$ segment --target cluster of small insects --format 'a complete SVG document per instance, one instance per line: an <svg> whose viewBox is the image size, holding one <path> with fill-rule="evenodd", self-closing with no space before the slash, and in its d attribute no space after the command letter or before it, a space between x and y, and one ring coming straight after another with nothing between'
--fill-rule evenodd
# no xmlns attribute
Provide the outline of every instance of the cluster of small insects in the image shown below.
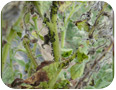
<svg viewBox="0 0 116 90"><path fill-rule="evenodd" d="M49 27L47 27L48 29L48 35L47 33L44 37L44 43L42 45L43 49L44 47L43 46L47 44L48 45L50 45L51 42L52 53L50 53L54 56L53 46L53 42L55 42L55 32L51 32ZM50 18L51 20L53 16L55 14L57 14L57 8L58 10L57 2L53 2L51 7ZM46 14L45 12L44 17L43 23L45 23L46 25L46 23L51 21L49 19ZM57 24L57 21L56 22Z"/></svg>
<svg viewBox="0 0 116 90"><path fill-rule="evenodd" d="M52 4L51 9L50 18L52 18L52 15L57 14L58 7L57 2L54 1Z"/></svg>

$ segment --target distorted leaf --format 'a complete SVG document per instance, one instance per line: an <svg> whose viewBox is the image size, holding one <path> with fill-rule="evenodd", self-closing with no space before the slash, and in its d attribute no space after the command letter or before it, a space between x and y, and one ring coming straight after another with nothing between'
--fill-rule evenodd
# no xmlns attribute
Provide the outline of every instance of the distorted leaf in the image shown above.
<svg viewBox="0 0 116 90"><path fill-rule="evenodd" d="M77 55L77 59L75 61L80 63L84 61L82 60L87 60L88 59L88 55L83 52L81 52L78 48Z"/></svg>
<svg viewBox="0 0 116 90"><path fill-rule="evenodd" d="M62 58L63 57L67 57L71 55L73 50L71 49L66 49L62 48L61 51Z"/></svg>
<svg viewBox="0 0 116 90"><path fill-rule="evenodd" d="M17 32L17 35L21 38L22 37L22 33L21 32Z"/></svg>
<svg viewBox="0 0 116 90"><path fill-rule="evenodd" d="M87 20L82 20L84 21L76 21L75 24L78 28L80 30L84 29L84 30L88 32L90 28L90 26L88 22L87 24Z"/></svg>

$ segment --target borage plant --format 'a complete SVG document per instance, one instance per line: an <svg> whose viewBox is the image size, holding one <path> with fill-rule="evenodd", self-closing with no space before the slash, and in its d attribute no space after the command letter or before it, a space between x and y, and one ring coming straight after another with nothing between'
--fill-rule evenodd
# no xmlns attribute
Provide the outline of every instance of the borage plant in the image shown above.
<svg viewBox="0 0 116 90"><path fill-rule="evenodd" d="M17 2L10 2L3 8L2 13L2 78L5 84L10 87L15 88L25 88L53 89L86 88L103 88L107 86L112 82L113 76L113 44L114 46L113 37L113 11L110 5L105 2L97 1L99 2L91 1L86 2L84 1L46 1L48 2L42 1L29 1L23 2L19 1Z"/></svg>

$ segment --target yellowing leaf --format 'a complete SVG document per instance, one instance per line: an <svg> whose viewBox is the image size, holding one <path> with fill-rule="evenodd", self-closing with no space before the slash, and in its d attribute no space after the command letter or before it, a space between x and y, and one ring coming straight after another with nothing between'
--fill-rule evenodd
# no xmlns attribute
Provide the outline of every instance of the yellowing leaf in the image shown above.
<svg viewBox="0 0 116 90"><path fill-rule="evenodd" d="M32 35L36 38L38 38L38 36L35 31L32 31Z"/></svg>

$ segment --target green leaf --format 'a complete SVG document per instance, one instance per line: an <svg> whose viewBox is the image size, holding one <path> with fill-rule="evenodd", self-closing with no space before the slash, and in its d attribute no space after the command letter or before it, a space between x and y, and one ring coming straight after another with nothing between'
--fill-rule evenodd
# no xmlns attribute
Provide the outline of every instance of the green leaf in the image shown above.
<svg viewBox="0 0 116 90"><path fill-rule="evenodd" d="M81 52L78 48L77 55L77 59L75 61L80 63L84 61L83 60L87 59L86 60L88 59L88 55L87 55L83 52Z"/></svg>
<svg viewBox="0 0 116 90"><path fill-rule="evenodd" d="M67 57L71 55L73 50L71 49L66 49L62 48L61 51L62 58L63 57Z"/></svg>
<svg viewBox="0 0 116 90"><path fill-rule="evenodd" d="M43 89L47 89L48 87L48 83L46 82L40 82L39 88Z"/></svg>
<svg viewBox="0 0 116 90"><path fill-rule="evenodd" d="M17 70L14 71L14 76L16 76L20 75L20 78L22 78L22 73L21 73Z"/></svg>
<svg viewBox="0 0 116 90"><path fill-rule="evenodd" d="M4 72L2 72L2 79L5 84L11 84L13 82L14 78L14 73L9 65L7 65L7 66L4 70Z"/></svg>
<svg viewBox="0 0 116 90"><path fill-rule="evenodd" d="M39 54L35 57L37 58L42 56L43 55Z"/></svg>
<svg viewBox="0 0 116 90"><path fill-rule="evenodd" d="M82 63L83 64L76 63L78 64L73 65L70 69L71 76L73 80L77 78L78 78L83 75L85 65Z"/></svg>
<svg viewBox="0 0 116 90"><path fill-rule="evenodd" d="M25 64L25 71L28 71L31 63L29 60L29 62Z"/></svg>
<svg viewBox="0 0 116 90"><path fill-rule="evenodd" d="M26 53L26 50L24 48L20 48L16 50L15 53L19 51L20 51L24 53Z"/></svg>
<svg viewBox="0 0 116 90"><path fill-rule="evenodd" d="M26 65L24 61L22 61L24 60L14 59L16 62L22 66L25 66Z"/></svg>
<svg viewBox="0 0 116 90"><path fill-rule="evenodd" d="M67 80L60 80L62 81L58 82L54 85L54 89L67 89L68 88L68 84L71 83Z"/></svg>
<svg viewBox="0 0 116 90"><path fill-rule="evenodd" d="M17 35L21 38L22 37L22 33L21 32L17 32Z"/></svg>
<svg viewBox="0 0 116 90"><path fill-rule="evenodd" d="M109 85L111 82L108 82L101 79L99 79L96 83L95 87L101 89L99 88L103 88Z"/></svg>
<svg viewBox="0 0 116 90"><path fill-rule="evenodd" d="M97 51L96 49L96 53L101 53L102 51L102 49L98 49Z"/></svg>

